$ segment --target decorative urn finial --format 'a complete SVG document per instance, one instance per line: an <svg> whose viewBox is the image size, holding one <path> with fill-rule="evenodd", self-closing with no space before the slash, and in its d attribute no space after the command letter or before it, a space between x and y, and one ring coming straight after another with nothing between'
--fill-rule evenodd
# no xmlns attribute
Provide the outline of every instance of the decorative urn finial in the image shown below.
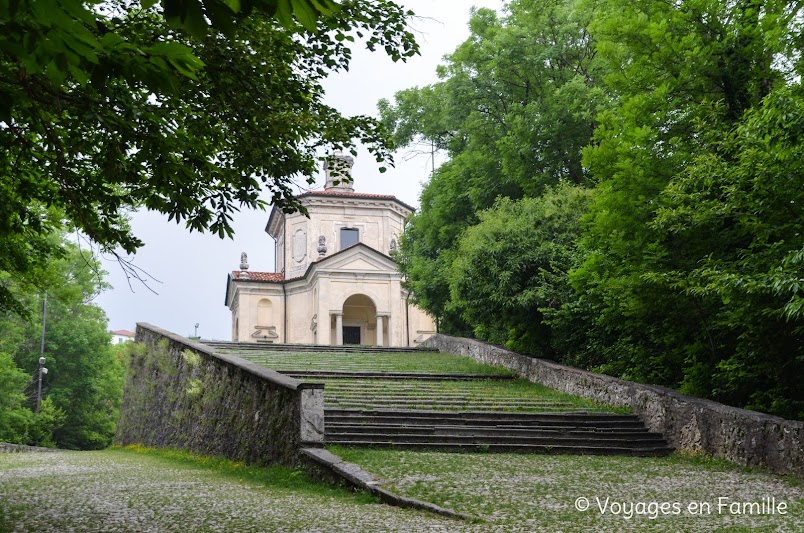
<svg viewBox="0 0 804 533"><path fill-rule="evenodd" d="M242 252L241 255L240 269L241 271L237 279L250 279L247 271L249 267L247 256L246 252Z"/></svg>
<svg viewBox="0 0 804 533"><path fill-rule="evenodd" d="M326 237L322 235L323 236L319 236L318 241L318 246L317 250L319 254L319 257L323 257L326 253L327 252Z"/></svg>

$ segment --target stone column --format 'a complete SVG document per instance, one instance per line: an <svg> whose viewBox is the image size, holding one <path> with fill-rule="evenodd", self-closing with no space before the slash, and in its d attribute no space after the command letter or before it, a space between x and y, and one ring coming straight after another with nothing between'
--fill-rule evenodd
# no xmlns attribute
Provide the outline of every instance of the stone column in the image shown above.
<svg viewBox="0 0 804 533"><path fill-rule="evenodd" d="M383 315L377 314L376 317L376 342L378 346L384 346L383 332L384 324L384 319Z"/></svg>
<svg viewBox="0 0 804 533"><path fill-rule="evenodd" d="M342 313L335 313L336 321L336 345L343 345L343 317Z"/></svg>

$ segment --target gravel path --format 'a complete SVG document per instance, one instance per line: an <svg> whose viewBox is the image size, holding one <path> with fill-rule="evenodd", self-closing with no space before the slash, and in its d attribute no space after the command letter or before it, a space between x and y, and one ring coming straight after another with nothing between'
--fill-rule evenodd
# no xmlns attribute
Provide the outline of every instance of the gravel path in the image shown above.
<svg viewBox="0 0 804 533"><path fill-rule="evenodd" d="M482 531L517 532L609 532L642 531L699 533L721 531L804 532L804 489L796 482L762 471L750 471L725 463L690 459L676 455L658 458L587 456L493 454L462 454L430 452L354 449L335 449L335 453L384 479L386 489L484 519ZM778 513L782 501L785 514Z"/></svg>
<svg viewBox="0 0 804 533"><path fill-rule="evenodd" d="M331 495L241 481L201 467L195 467L144 455L114 451L35 454L0 454L0 532L194 532L269 532L302 531L307 532L366 531L458 531L464 526L460 522L417 511L400 509L376 503L367 503L344 491L330 491Z"/></svg>
<svg viewBox="0 0 804 533"><path fill-rule="evenodd" d="M792 481L770 474L673 456L664 458L474 454L355 449L338 451L343 457L386 479L385 486L397 492L480 517L483 523L469 523L374 503L339 490L303 490L239 480L211 469L124 451L0 454L0 532L230 532L517 532L587 532L666 531L700 533L711 531L759 531L804 532L804 488ZM717 506L720 497L729 502L761 502L768 497L786 504L786 514L748 514ZM688 507L693 502L709 503L710 509L691 514ZM577 499L584 498L590 507L585 511L575 509ZM648 504L670 503L668 515ZM598 506L608 498L610 504L603 513ZM643 509L629 507L642 502ZM677 515L672 505L681 505Z"/></svg>

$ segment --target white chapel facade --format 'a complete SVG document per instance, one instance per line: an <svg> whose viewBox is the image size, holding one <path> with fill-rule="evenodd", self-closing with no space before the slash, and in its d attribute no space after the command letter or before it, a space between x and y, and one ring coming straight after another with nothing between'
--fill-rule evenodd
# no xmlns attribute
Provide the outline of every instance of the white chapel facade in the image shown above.
<svg viewBox="0 0 804 533"><path fill-rule="evenodd" d="M273 207L265 230L276 242L276 272L251 272L244 253L239 268L227 277L226 304L232 312L232 341L270 343L297 343L330 345L353 344L388 346L415 346L436 332L431 317L408 301L397 266L391 255L395 251L406 220L415 209L390 195L356 193L350 182L341 181L342 177L350 175L353 158L338 153L325 162L326 184L324 189L302 193L299 197L310 217L297 213L287 214Z"/></svg>

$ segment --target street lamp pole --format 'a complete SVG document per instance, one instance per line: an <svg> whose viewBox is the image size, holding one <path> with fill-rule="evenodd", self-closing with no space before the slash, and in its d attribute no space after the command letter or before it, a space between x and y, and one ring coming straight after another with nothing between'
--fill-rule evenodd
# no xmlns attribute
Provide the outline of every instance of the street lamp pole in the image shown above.
<svg viewBox="0 0 804 533"><path fill-rule="evenodd" d="M36 413L39 413L41 404L42 394L42 381L43 375L48 370L44 368L45 361L45 357L40 357L39 360L38 379L37 394Z"/></svg>
<svg viewBox="0 0 804 533"><path fill-rule="evenodd" d="M42 326L40 350L37 393L36 412L39 413L41 404L42 390L42 382L43 370L45 362L44 351L45 343L46 327L47 305L47 294L45 291L43 302L43 309Z"/></svg>

